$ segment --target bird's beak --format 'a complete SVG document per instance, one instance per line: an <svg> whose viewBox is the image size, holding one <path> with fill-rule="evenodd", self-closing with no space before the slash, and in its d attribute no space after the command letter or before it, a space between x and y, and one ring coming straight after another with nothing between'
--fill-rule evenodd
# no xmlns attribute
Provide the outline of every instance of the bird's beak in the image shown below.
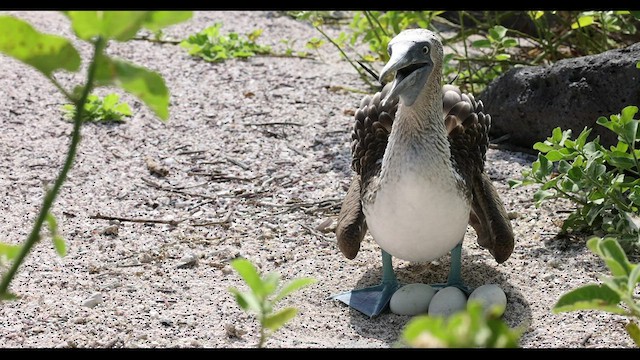
<svg viewBox="0 0 640 360"><path fill-rule="evenodd" d="M393 101L402 95L404 105L411 106L417 97L428 75L432 68L431 62L425 62L420 48L416 48L411 41L406 43L397 43L393 45L391 58L382 70L379 77L380 82L392 73L396 73L395 77L390 90L382 102L382 106L385 106L387 102ZM413 65L419 65L413 71L400 75L397 72ZM418 86L414 86L419 82L423 82Z"/></svg>
<svg viewBox="0 0 640 360"><path fill-rule="evenodd" d="M389 60L385 66L382 70L379 76L379 81L382 83L384 79L394 72L411 64L411 58L407 56L410 52L411 44L401 43L393 45L392 54Z"/></svg>

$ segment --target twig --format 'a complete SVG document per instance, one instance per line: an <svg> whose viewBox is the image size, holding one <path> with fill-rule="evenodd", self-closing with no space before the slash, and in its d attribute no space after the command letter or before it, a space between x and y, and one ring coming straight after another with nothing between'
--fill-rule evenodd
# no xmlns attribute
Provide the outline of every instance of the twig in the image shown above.
<svg viewBox="0 0 640 360"><path fill-rule="evenodd" d="M193 210L198 208L204 205L212 203L216 201L217 200L212 199L210 200L204 201L197 204L186 210L189 212L192 212Z"/></svg>
<svg viewBox="0 0 640 360"><path fill-rule="evenodd" d="M215 221L213 221L202 223L192 223L189 225L196 226L204 226L219 225L230 224L231 222L231 217L234 210L231 208L223 219Z"/></svg>
<svg viewBox="0 0 640 360"><path fill-rule="evenodd" d="M304 124L293 122L269 122L265 123L247 123L243 125L248 126L263 126L280 125L284 126L288 125L295 126L304 126Z"/></svg>
<svg viewBox="0 0 640 360"><path fill-rule="evenodd" d="M231 180L242 181L251 181L255 179L256 177L247 178L241 177L230 176L218 173L205 172L199 171L192 171L187 173L188 176L210 176L212 181L213 180L226 180L233 181Z"/></svg>
<svg viewBox="0 0 640 360"><path fill-rule="evenodd" d="M146 37L135 37L130 40L141 41L146 41L154 43L168 44L172 44L175 45L179 44L183 41L181 40L167 40L157 39Z"/></svg>
<svg viewBox="0 0 640 360"><path fill-rule="evenodd" d="M328 238L323 234L304 224L300 224L300 226L309 232L310 234L315 236L323 240L328 240Z"/></svg>
<svg viewBox="0 0 640 360"><path fill-rule="evenodd" d="M145 264L141 263L133 263L129 264L125 264L115 266L117 267L122 268L131 267L135 267L142 266Z"/></svg>
<svg viewBox="0 0 640 360"><path fill-rule="evenodd" d="M297 154L302 156L306 157L306 155L304 153L290 145L290 144L285 145L291 150Z"/></svg>
<svg viewBox="0 0 640 360"><path fill-rule="evenodd" d="M244 170L250 170L250 167L247 165L239 161L234 159L227 156L227 157L224 158L229 162L240 167Z"/></svg>
<svg viewBox="0 0 640 360"><path fill-rule="evenodd" d="M189 151L184 151L177 154L178 155L184 155L197 154L206 152L208 150L193 150Z"/></svg>
<svg viewBox="0 0 640 360"><path fill-rule="evenodd" d="M165 187L145 178L141 177L141 181L142 180L151 186L159 190L176 193L179 194L194 197L200 197L202 198L215 200L217 197L210 196L202 194L197 194L179 190L178 189L170 188Z"/></svg>
<svg viewBox="0 0 640 360"><path fill-rule="evenodd" d="M174 220L154 219L132 218L119 217L113 216L109 216L98 214L89 216L90 219L111 220L117 220L123 222L147 223L152 223L167 224L175 226L184 221L184 219L180 220Z"/></svg>

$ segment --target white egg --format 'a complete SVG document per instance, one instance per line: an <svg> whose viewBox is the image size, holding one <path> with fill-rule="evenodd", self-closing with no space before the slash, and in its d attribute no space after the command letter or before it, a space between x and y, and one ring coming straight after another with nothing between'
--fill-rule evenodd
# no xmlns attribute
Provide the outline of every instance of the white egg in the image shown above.
<svg viewBox="0 0 640 360"><path fill-rule="evenodd" d="M468 301L476 300L482 303L482 306L485 313L486 314L492 306L496 305L500 306L500 310L498 314L501 316L505 310L507 301L506 296L504 292L498 285L494 284L487 284L479 287L474 290L469 297Z"/></svg>
<svg viewBox="0 0 640 360"><path fill-rule="evenodd" d="M390 301L390 309L393 313L401 315L409 315L413 316L427 312L430 303L436 291L436 290L427 284L415 283L403 286L394 293Z"/></svg>
<svg viewBox="0 0 640 360"><path fill-rule="evenodd" d="M454 313L466 308L466 301L467 303L466 295L459 288L452 286L439 290L433 297L428 309L428 314L431 316L442 316L447 317Z"/></svg>

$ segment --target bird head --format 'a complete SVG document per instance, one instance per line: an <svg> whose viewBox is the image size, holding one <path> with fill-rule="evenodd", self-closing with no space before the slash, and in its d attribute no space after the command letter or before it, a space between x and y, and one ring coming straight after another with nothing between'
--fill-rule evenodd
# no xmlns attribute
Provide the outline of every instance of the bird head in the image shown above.
<svg viewBox="0 0 640 360"><path fill-rule="evenodd" d="M390 59L381 72L379 77L381 81L388 75L395 72L395 77L391 89L383 101L383 105L398 98L404 106L412 106L424 88L430 78L437 77L437 86L440 87L439 80L443 58L443 45L434 33L425 29L409 29L403 31L392 39L388 45Z"/></svg>

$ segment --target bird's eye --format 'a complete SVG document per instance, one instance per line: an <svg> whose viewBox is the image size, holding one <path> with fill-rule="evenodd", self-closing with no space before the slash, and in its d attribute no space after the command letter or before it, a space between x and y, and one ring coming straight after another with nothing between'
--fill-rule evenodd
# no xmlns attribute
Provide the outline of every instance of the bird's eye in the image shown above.
<svg viewBox="0 0 640 360"><path fill-rule="evenodd" d="M390 45L387 49L389 56L393 55L392 54L392 49Z"/></svg>
<svg viewBox="0 0 640 360"><path fill-rule="evenodd" d="M423 54L428 54L429 50L428 46L424 46L422 49Z"/></svg>

